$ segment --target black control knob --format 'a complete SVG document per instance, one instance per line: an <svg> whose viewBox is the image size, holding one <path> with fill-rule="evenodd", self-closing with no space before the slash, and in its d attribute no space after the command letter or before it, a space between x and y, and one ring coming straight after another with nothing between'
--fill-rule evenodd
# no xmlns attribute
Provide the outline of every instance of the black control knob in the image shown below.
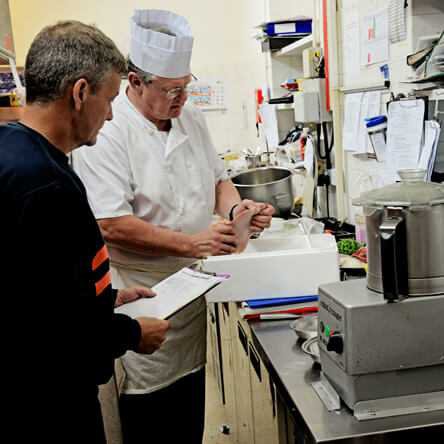
<svg viewBox="0 0 444 444"><path fill-rule="evenodd" d="M344 346L343 335L338 333L334 333L329 339L327 345L327 350L336 352L338 354L342 354L344 349Z"/></svg>

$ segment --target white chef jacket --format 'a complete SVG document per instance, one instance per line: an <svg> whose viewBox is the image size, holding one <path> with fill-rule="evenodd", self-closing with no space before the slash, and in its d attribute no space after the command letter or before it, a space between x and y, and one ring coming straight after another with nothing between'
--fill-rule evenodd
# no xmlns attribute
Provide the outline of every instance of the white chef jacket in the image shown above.
<svg viewBox="0 0 444 444"><path fill-rule="evenodd" d="M215 189L218 182L227 178L223 163L217 156L202 114L198 109L191 105L185 105L179 118L173 120L170 132L158 131L154 124L141 115L122 91L113 104L114 119L104 125L94 147L83 147L75 151L73 157L74 168L86 186L90 203L97 219L133 215L151 223L178 231L193 234L206 229L211 223L216 201ZM202 367L205 362L205 332L206 318L205 302L202 297L171 318L171 327L167 334L167 339L160 349L150 356L129 352L121 359L127 376L123 389L124 393L134 394L148 393L166 386L189 373ZM117 288L136 285L151 286L183 267L193 262L190 258L164 257L151 257L126 251L110 245L113 284Z"/></svg>

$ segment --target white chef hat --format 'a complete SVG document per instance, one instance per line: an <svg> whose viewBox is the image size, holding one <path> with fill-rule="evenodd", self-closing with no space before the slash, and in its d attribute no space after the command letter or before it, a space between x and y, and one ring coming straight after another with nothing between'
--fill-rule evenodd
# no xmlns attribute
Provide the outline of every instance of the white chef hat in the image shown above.
<svg viewBox="0 0 444 444"><path fill-rule="evenodd" d="M135 10L131 22L130 60L139 68L149 73L167 78L177 78L191 74L190 64L193 42L193 38L189 24L185 18L169 11L159 10Z"/></svg>

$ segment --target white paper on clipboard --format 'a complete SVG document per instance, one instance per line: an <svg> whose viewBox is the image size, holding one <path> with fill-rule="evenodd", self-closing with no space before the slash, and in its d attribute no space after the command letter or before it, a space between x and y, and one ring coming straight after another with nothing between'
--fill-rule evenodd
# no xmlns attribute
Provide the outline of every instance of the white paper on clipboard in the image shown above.
<svg viewBox="0 0 444 444"><path fill-rule="evenodd" d="M123 305L116 308L114 312L128 315L133 318L145 316L166 319L170 317L175 313L180 310L215 286L227 279L227 276L215 276L193 270L189 268L183 268L177 272L157 284L152 288L156 295L154 298L143 298Z"/></svg>
<svg viewBox="0 0 444 444"><path fill-rule="evenodd" d="M420 153L424 122L425 104L423 100L419 99L411 99L390 102L388 110L387 145L387 159L391 172L391 179L395 181L400 179L398 175L397 171L401 169L406 169L417 168Z"/></svg>

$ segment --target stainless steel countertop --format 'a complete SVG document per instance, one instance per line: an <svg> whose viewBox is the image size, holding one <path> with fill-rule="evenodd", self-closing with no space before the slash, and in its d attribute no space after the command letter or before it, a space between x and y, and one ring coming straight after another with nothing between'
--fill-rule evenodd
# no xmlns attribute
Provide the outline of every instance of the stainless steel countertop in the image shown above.
<svg viewBox="0 0 444 444"><path fill-rule="evenodd" d="M254 344L269 370L278 387L285 390L284 396L290 404L288 408L296 410L296 415L300 415L316 443L325 442L385 434L397 431L428 428L427 432L437 432L444 443L444 411L406 415L382 419L376 419L364 421L358 421L347 407L343 406L339 412L329 412L309 383L320 379L320 371L312 368L313 361L300 348L297 342L297 336L289 326L290 321L263 321L251 323ZM437 425L438 429L428 429ZM426 430L421 430L422 436Z"/></svg>

